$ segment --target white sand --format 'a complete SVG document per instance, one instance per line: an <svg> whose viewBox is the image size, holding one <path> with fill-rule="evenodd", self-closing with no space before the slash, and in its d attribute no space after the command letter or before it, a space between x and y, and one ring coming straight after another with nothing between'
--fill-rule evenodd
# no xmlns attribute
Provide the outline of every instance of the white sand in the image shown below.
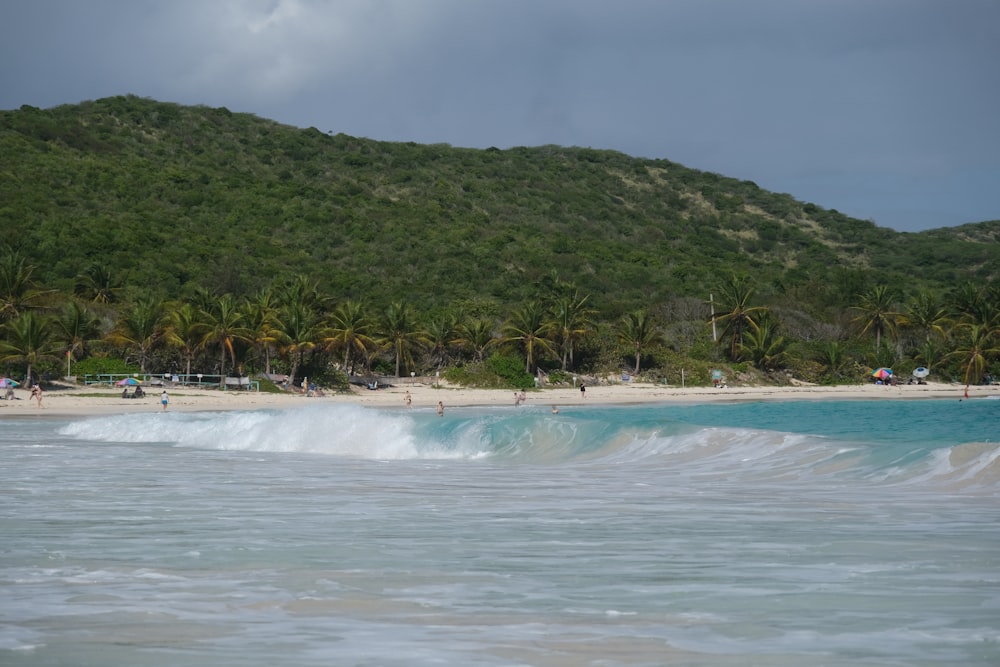
<svg viewBox="0 0 1000 667"><path fill-rule="evenodd" d="M684 388L651 384L634 383L603 386L588 386L585 397L575 388L561 388L527 392L526 407L556 406L561 410L588 406L652 403L719 402L765 400L830 400L963 399L965 388L961 385L934 383L893 387L869 384L833 387L806 386L788 387L738 387L718 388L706 387ZM438 387L418 383L410 384L404 378L398 386L373 391L355 388L348 394L329 394L323 397L311 397L289 393L278 394L177 387L169 391L169 411L214 411L297 407L321 404L354 404L372 407L406 409L405 395L408 390L412 398L412 408L432 408L441 400L447 409L474 406L514 406L514 392L510 390L490 390ZM122 399L120 389L89 386L46 391L40 409L26 390L14 390L18 400L0 401L0 418L35 416L83 416L162 411L159 389L152 388L144 399ZM1000 386L969 386L969 398L1000 397Z"/></svg>

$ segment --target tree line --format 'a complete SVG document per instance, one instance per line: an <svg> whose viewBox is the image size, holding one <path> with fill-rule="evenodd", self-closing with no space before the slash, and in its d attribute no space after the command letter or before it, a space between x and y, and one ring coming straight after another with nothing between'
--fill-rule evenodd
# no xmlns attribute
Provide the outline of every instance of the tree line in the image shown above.
<svg viewBox="0 0 1000 667"><path fill-rule="evenodd" d="M658 381L676 379L676 369L689 368L688 382L708 383L710 369L723 368L759 382L784 382L789 377L830 384L865 380L873 367L892 367L901 375L919 365L928 368L938 379L972 384L991 381L1000 358L1000 287L965 283L942 295L923 288L906 295L886 284L869 285L852 295L852 305L822 320L798 310L787 299L763 302L751 277L734 273L719 278L708 300L674 295L618 316L606 317L576 285L553 276L534 297L505 307L485 302L460 302L434 312L421 312L402 297L383 304L325 294L314 280L300 274L243 296L197 288L186 299L165 299L145 290L125 290L108 270L94 267L78 275L72 294L47 287L36 280L36 268L14 250L0 257L0 360L5 375L30 379L60 375L67 356L77 367L99 372L242 374L288 374L296 384L304 375L331 387L344 387L352 376L438 374L454 382L482 386L525 387L541 376L549 383L569 382L574 374L602 377L623 372Z"/></svg>

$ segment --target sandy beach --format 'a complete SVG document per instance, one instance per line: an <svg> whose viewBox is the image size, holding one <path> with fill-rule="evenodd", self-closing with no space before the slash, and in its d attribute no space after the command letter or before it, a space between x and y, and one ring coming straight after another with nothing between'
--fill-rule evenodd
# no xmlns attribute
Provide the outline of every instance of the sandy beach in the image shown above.
<svg viewBox="0 0 1000 667"><path fill-rule="evenodd" d="M955 384L931 383L920 385L884 386L871 384L831 387L805 385L792 387L679 387L638 383L588 386L585 397L575 387L527 391L524 407L571 409L589 406L654 403L717 402L775 400L873 400L964 399L965 386ZM510 390L483 390L407 383L405 378L400 385L373 391L356 387L349 393L307 397L298 393L267 393L187 387L169 389L169 411L209 411L279 409L321 404L349 404L390 409L407 409L406 394L411 396L411 409L432 409L441 401L447 409L477 406L515 406L514 392ZM120 389L90 386L61 388L45 391L40 409L27 390L16 389L15 400L0 400L0 418L36 416L90 416L162 411L159 389L151 388L143 399L122 399ZM1000 398L1000 385L968 387L969 399Z"/></svg>

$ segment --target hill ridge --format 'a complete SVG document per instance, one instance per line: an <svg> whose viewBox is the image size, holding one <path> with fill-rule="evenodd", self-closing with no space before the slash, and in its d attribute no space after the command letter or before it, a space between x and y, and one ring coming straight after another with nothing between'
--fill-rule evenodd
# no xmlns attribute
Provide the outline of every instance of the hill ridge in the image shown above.
<svg viewBox="0 0 1000 667"><path fill-rule="evenodd" d="M961 281L992 282L1000 265L1000 221L915 233L895 231L738 180L660 159L636 158L614 150L553 146L474 149L408 142L388 142L298 128L223 108L181 105L131 96L118 96L45 110L28 107L0 113L0 223L11 232L7 244L38 266L38 277L59 289L70 289L75 278L93 262L111 266L129 281L174 296L199 288L248 295L281 275L308 275L332 294L384 303L404 296L423 308L441 308L448 302L483 299L512 304L534 297L550 275L571 281L609 313L621 313L667 295L702 295L720 275L736 272L754 275L765 293L777 294L790 287L839 292L815 297L839 300L870 281L945 289Z"/></svg>

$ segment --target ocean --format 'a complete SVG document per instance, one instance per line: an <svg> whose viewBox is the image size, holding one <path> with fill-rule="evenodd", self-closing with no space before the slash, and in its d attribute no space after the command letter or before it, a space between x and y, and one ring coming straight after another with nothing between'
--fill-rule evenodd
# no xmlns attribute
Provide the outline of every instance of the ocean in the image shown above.
<svg viewBox="0 0 1000 667"><path fill-rule="evenodd" d="M12 418L0 420L0 666L467 666L914 667L935 665L1000 666L1000 400L753 402L702 405L562 406L559 415L531 401L521 407L393 410L326 404L286 410L135 414L86 418Z"/></svg>

